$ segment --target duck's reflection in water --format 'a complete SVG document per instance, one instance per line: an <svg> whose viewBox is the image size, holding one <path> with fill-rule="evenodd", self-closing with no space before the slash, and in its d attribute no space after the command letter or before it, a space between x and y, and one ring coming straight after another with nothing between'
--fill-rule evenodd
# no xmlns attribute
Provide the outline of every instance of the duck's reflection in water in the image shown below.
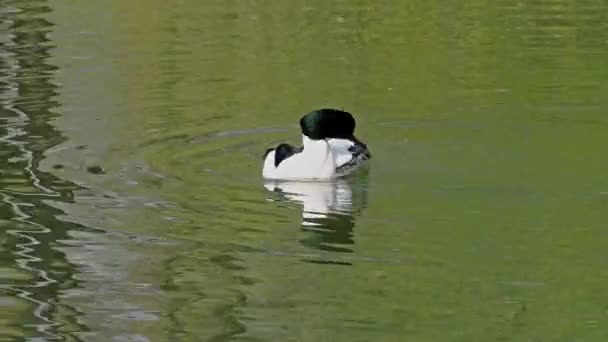
<svg viewBox="0 0 608 342"><path fill-rule="evenodd" d="M267 189L280 194L283 199L299 203L303 206L302 213L302 230L313 233L300 241L304 246L330 252L353 253L352 246L355 242L354 229L357 217L365 207L368 187L367 178L349 179L340 179L329 182L268 181L264 184ZM329 263L324 261L314 260L307 260L312 262Z"/></svg>

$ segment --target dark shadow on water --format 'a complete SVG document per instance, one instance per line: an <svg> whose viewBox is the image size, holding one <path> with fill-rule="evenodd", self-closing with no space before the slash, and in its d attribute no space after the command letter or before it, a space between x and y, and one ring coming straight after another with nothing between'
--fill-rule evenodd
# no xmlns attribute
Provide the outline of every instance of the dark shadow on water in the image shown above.
<svg viewBox="0 0 608 342"><path fill-rule="evenodd" d="M55 248L64 240L70 239L69 231L90 229L58 219L65 213L49 204L48 201L70 203L74 202L74 191L81 187L39 169L45 151L67 139L50 124L58 115L56 97L59 90L53 79L54 73L58 68L47 62L54 43L48 39L52 24L42 16L51 10L45 1L8 1L5 5L14 9L0 13L0 23L7 32L0 39L2 54L0 61L0 150L4 157L0 159L0 256L0 268L10 273L0 282L0 297L6 296L19 305L2 307L9 320L6 324L11 327L11 332L6 337L0 331L1 338L25 339L29 338L62 339L69 334L72 340L79 340L73 333L88 331L78 319L80 315L77 309L61 303L60 296L65 289L78 287L78 282L75 278L76 266L68 261L65 254Z"/></svg>
<svg viewBox="0 0 608 342"><path fill-rule="evenodd" d="M355 242L355 231L356 219L366 207L368 187L367 173L351 179L340 179L329 182L286 182L268 181L263 185L269 190L279 194L281 199L302 205L302 216L301 229L309 235L299 242L305 246L314 249L334 253L352 253ZM322 264L331 264L350 265L343 261L306 259L307 262Z"/></svg>

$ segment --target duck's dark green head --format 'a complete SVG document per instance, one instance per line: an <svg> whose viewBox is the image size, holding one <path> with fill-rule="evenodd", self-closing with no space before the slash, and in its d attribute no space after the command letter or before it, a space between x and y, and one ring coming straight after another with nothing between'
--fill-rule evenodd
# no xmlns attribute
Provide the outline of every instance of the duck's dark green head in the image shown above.
<svg viewBox="0 0 608 342"><path fill-rule="evenodd" d="M353 136L355 128L355 120L351 114L344 111L333 109L318 109L307 114L300 119L300 124L302 133L311 139L316 140L331 138L347 139L351 139Z"/></svg>

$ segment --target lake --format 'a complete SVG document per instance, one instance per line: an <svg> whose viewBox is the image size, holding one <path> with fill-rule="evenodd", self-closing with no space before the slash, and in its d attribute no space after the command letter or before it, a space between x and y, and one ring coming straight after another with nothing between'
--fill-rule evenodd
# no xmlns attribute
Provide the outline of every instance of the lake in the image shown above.
<svg viewBox="0 0 608 342"><path fill-rule="evenodd" d="M608 341L608 157L608 2L596 0L425 2L327 1L127 1L5 0L0 10L0 341L590 341ZM343 108L357 117L357 136L369 145L373 156L369 170L347 179L323 183L272 183L261 180L263 151L280 142L300 143L299 117L321 107Z"/></svg>

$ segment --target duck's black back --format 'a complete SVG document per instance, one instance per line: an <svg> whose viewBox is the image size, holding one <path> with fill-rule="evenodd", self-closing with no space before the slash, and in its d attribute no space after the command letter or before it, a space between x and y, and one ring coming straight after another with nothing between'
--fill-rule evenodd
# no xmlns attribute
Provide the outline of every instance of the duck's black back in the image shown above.
<svg viewBox="0 0 608 342"><path fill-rule="evenodd" d="M294 155L303 151L303 148L294 146L284 143L281 144L276 147L275 152L275 167L278 167L281 162L286 159Z"/></svg>

